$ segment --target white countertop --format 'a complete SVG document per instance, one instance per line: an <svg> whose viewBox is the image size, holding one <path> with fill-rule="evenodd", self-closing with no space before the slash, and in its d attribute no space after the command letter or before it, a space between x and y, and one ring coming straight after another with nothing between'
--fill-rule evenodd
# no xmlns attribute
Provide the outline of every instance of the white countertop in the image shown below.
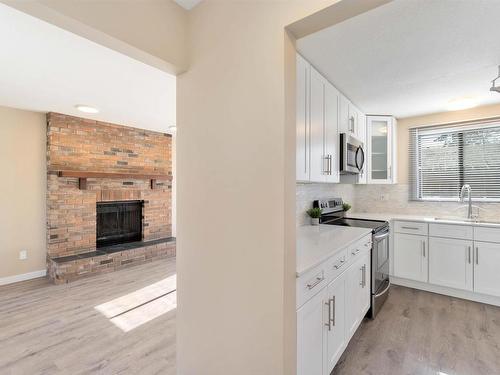
<svg viewBox="0 0 500 375"><path fill-rule="evenodd" d="M467 219L459 217L445 217L448 215L442 214L438 221L434 216L414 215L410 215L390 213L370 213L348 212L347 211L346 216L352 218L360 218L378 220L384 220L388 221L392 220L411 221L418 221L432 223L440 223L460 225L467 225L485 227L500 227L500 222L490 222L486 221L482 222L480 218L479 221L468 221Z"/></svg>
<svg viewBox="0 0 500 375"><path fill-rule="evenodd" d="M299 277L311 269L320 264L341 250L365 236L371 234L371 229L367 228L363 228L347 227L331 225L321 225L317 226L307 225L297 227L297 258L296 263L297 277Z"/></svg>

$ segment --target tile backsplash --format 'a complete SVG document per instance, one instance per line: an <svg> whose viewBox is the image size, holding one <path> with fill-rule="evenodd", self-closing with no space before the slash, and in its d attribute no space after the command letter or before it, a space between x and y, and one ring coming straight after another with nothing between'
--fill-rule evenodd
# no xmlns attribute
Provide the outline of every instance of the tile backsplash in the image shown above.
<svg viewBox="0 0 500 375"><path fill-rule="evenodd" d="M296 219L297 225L303 225L309 223L309 219L305 211L312 206L312 200L333 197L340 197L353 206L352 211L362 213L390 213L414 215L422 215L434 217L447 216L455 216L466 217L467 203L453 202L422 202L409 200L409 184L381 185L326 184L306 184L296 183ZM479 212L479 219L484 220L500 221L500 203L478 203L473 201L473 205L479 207L474 209L474 213Z"/></svg>
<svg viewBox="0 0 500 375"><path fill-rule="evenodd" d="M343 198L344 202L350 203L355 210L354 203L354 191L355 185L349 184L330 184L308 183L296 183L296 219L297 225L309 224L309 218L306 213L307 209L311 208L313 200L337 197Z"/></svg>
<svg viewBox="0 0 500 375"><path fill-rule="evenodd" d="M467 211L467 203L453 202L438 202L434 201L430 202L414 201L409 200L409 184L395 184L393 185L355 185L355 198L356 212L377 213L383 212L414 215L422 215L434 217L447 216L453 216L466 217ZM473 205L477 207L473 209L474 213L479 213L479 218L482 220L500 221L500 203L478 203L473 201Z"/></svg>

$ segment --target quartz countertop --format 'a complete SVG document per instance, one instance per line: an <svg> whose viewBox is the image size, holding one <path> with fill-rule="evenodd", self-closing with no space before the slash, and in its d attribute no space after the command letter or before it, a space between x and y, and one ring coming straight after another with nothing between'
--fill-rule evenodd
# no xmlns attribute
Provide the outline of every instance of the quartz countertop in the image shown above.
<svg viewBox="0 0 500 375"><path fill-rule="evenodd" d="M480 227L500 227L500 222L488 221L481 221L481 218L476 221L468 221L466 218L460 217L447 216L446 214L438 215L436 220L436 216L413 215L392 213L369 213L351 212L347 212L345 216L352 218L358 218L378 220L384 220L388 221L392 220L411 221L418 221L432 223L437 223L461 225L468 225Z"/></svg>
<svg viewBox="0 0 500 375"><path fill-rule="evenodd" d="M333 225L320 225L316 226L308 225L297 227L297 258L296 263L297 277L299 277L311 269L320 264L341 250L352 244L367 235L371 234L371 229L365 228L346 227Z"/></svg>

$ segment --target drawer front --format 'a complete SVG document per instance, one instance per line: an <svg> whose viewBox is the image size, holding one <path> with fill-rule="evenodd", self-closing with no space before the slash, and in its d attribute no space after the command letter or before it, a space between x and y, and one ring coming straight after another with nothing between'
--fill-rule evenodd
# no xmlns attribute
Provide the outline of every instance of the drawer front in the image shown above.
<svg viewBox="0 0 500 375"><path fill-rule="evenodd" d="M422 235L427 235L428 233L428 223L421 222L399 221L395 221L394 224L394 232L399 233L409 234Z"/></svg>
<svg viewBox="0 0 500 375"><path fill-rule="evenodd" d="M473 240L473 227L469 225L440 224L431 223L429 226L429 235L435 237L440 237L458 239L462 239Z"/></svg>
<svg viewBox="0 0 500 375"><path fill-rule="evenodd" d="M474 240L477 241L500 243L500 228L480 227L474 227Z"/></svg>
<svg viewBox="0 0 500 375"><path fill-rule="evenodd" d="M320 266L316 267L308 272L297 279L296 292L296 304L297 308L303 305L307 301L324 288L328 283L328 277L327 272L325 268L327 262L326 262Z"/></svg>
<svg viewBox="0 0 500 375"><path fill-rule="evenodd" d="M356 258L370 250L372 245L372 240L371 235L368 235L357 242L353 245L349 246L348 250L348 254L349 260L351 263Z"/></svg>
<svg viewBox="0 0 500 375"><path fill-rule="evenodd" d="M326 270L328 282L329 282L339 276L343 271L347 269L350 257L348 255L348 250L344 249L338 254L334 256L329 260L327 262Z"/></svg>

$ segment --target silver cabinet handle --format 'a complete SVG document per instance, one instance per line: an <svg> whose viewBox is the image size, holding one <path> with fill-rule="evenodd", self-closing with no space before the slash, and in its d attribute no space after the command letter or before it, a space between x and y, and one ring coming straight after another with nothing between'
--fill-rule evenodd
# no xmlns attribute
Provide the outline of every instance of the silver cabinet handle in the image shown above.
<svg viewBox="0 0 500 375"><path fill-rule="evenodd" d="M356 249L356 250L350 253L353 255L357 255L355 254L359 253L360 249Z"/></svg>
<svg viewBox="0 0 500 375"><path fill-rule="evenodd" d="M468 246L468 263L471 264L471 246Z"/></svg>
<svg viewBox="0 0 500 375"><path fill-rule="evenodd" d="M403 229L414 230L419 230L419 228L415 227L402 226L401 228Z"/></svg>
<svg viewBox="0 0 500 375"><path fill-rule="evenodd" d="M389 179L392 179L392 166L389 166L388 171L388 175Z"/></svg>
<svg viewBox="0 0 500 375"><path fill-rule="evenodd" d="M331 300L330 300L332 304L331 313L331 320L332 326L335 326L336 322L336 310L335 312L336 303L335 296L333 296Z"/></svg>
<svg viewBox="0 0 500 375"><path fill-rule="evenodd" d="M325 322L325 326L327 326L329 331L330 331L332 330L332 326L335 326L335 311L334 313L335 307L335 296L332 297L324 304L328 306L328 320L326 324Z"/></svg>
<svg viewBox="0 0 500 375"><path fill-rule="evenodd" d="M363 265L363 289L366 285L366 265L367 264Z"/></svg>
<svg viewBox="0 0 500 375"><path fill-rule="evenodd" d="M326 156L327 166L327 172L326 172L330 177L332 174L332 155L328 155Z"/></svg>
<svg viewBox="0 0 500 375"><path fill-rule="evenodd" d="M339 264L334 265L334 268L337 269L341 268L345 263L345 260L343 259L341 260L340 260Z"/></svg>
<svg viewBox="0 0 500 375"><path fill-rule="evenodd" d="M324 155L326 156L323 156L323 173L324 175L328 175L328 156Z"/></svg>
<svg viewBox="0 0 500 375"><path fill-rule="evenodd" d="M422 242L423 248L423 257L426 257L426 246L425 241Z"/></svg>
<svg viewBox="0 0 500 375"><path fill-rule="evenodd" d="M324 280L324 277L316 277L316 279L313 283L309 284L307 284L307 286L310 290L312 289Z"/></svg>
<svg viewBox="0 0 500 375"><path fill-rule="evenodd" d="M479 263L479 249L476 245L476 265L480 264Z"/></svg>
<svg viewBox="0 0 500 375"><path fill-rule="evenodd" d="M333 157L332 155L329 155L329 174L332 175Z"/></svg>
<svg viewBox="0 0 500 375"><path fill-rule="evenodd" d="M350 116L349 119L350 126L350 130L353 134L355 132L354 125L355 121L354 116Z"/></svg>
<svg viewBox="0 0 500 375"><path fill-rule="evenodd" d="M362 277L360 284L362 287L363 289L366 285L366 264L360 268Z"/></svg>

